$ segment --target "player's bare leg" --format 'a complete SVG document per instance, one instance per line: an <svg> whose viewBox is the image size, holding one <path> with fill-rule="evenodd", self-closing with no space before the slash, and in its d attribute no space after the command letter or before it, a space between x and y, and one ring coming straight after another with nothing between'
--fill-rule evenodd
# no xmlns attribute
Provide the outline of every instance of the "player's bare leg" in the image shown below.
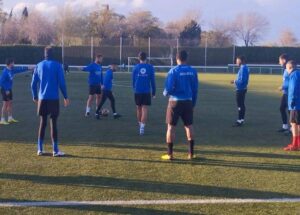
<svg viewBox="0 0 300 215"><path fill-rule="evenodd" d="M86 115L86 117L90 116L91 106L95 96L93 95L89 95L87 102L86 111L85 117Z"/></svg>
<svg viewBox="0 0 300 215"><path fill-rule="evenodd" d="M7 125L8 124L6 120L5 119L5 115L7 112L8 102L6 101L4 101L3 104L1 111L1 119L0 124L5 125Z"/></svg>
<svg viewBox="0 0 300 215"><path fill-rule="evenodd" d="M140 110L141 111L140 116L141 114L140 118L141 120L140 123L141 121L140 126L140 135L144 135L145 131L145 128L148 116L148 110L147 106L142 106Z"/></svg>

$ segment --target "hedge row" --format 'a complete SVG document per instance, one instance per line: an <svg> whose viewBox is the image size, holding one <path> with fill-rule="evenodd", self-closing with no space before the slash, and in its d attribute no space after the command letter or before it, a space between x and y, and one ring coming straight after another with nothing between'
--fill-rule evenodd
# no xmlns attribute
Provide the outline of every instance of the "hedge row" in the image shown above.
<svg viewBox="0 0 300 215"><path fill-rule="evenodd" d="M287 53L298 62L300 62L300 48L263 47L236 47L235 54L238 55L246 55L248 63L257 64L278 64L278 56L283 53ZM18 64L35 64L43 59L43 46L35 46L15 45L13 46L0 46L0 64L4 64L6 58L13 57ZM91 48L87 46L74 46L65 48L65 62L71 65L83 65L89 63L91 60ZM217 66L231 64L233 61L233 48L207 48L207 65L213 66ZM112 46L112 47L104 46L106 47L97 47L94 49L94 53L102 53L105 57L104 66L113 62L120 63L120 51L119 47ZM193 65L205 65L205 48L181 48L187 50L190 56L189 63ZM129 47L125 46L122 50L122 63L127 64L128 57L137 56L137 53L142 50L148 52L148 47ZM171 52L175 55L176 49L171 50L169 47L151 47L151 57L169 57ZM54 47L56 61L62 61L62 51L61 47Z"/></svg>

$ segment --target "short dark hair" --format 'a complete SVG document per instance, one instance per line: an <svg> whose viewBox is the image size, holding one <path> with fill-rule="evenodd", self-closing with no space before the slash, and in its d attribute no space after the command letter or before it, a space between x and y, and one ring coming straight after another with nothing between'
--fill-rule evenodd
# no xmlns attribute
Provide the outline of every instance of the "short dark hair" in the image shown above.
<svg viewBox="0 0 300 215"><path fill-rule="evenodd" d="M12 58L7 58L6 61L6 65L8 66L13 63L14 63L14 59Z"/></svg>
<svg viewBox="0 0 300 215"><path fill-rule="evenodd" d="M144 61L146 61L147 57L147 54L144 52L140 52L138 55L139 60Z"/></svg>
<svg viewBox="0 0 300 215"><path fill-rule="evenodd" d="M297 62L294 60L290 60L286 63L289 64L291 64L295 70L297 67Z"/></svg>
<svg viewBox="0 0 300 215"><path fill-rule="evenodd" d="M289 55L285 53L284 53L280 55L279 58L287 61L289 60Z"/></svg>
<svg viewBox="0 0 300 215"><path fill-rule="evenodd" d="M98 54L97 53L96 58L100 58L104 56L102 54Z"/></svg>
<svg viewBox="0 0 300 215"><path fill-rule="evenodd" d="M188 54L187 51L183 50L179 52L178 52L176 56L176 58L183 62L186 62L188 58Z"/></svg>
<svg viewBox="0 0 300 215"><path fill-rule="evenodd" d="M246 63L246 57L244 55L241 55L237 56L237 59L241 60L242 63Z"/></svg>
<svg viewBox="0 0 300 215"><path fill-rule="evenodd" d="M54 57L53 48L50 46L46 46L44 50L44 55L46 59L52 59Z"/></svg>

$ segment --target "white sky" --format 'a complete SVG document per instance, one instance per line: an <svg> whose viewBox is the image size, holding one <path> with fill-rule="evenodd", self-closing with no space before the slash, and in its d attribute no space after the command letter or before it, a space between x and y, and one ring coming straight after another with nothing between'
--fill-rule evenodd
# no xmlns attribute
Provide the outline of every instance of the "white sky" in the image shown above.
<svg viewBox="0 0 300 215"><path fill-rule="evenodd" d="M278 38L281 31L288 28L294 32L300 41L300 0L183 0L185 1L179 0L54 0L48 1L44 0L40 1L36 0L4 0L4 7L8 12L13 7L15 12L20 12L26 4L30 9L34 8L48 15L52 16L65 4L71 5L73 7L83 10L90 10L94 8L96 4L100 5L109 3L116 11L125 15L131 11L136 10L150 10L154 15L158 17L164 22L176 19L185 14L185 12L192 9L201 11L203 21L204 29L215 19L231 20L239 13L250 11L256 11L267 17L271 25L269 33L264 37L264 41L267 42L276 41Z"/></svg>

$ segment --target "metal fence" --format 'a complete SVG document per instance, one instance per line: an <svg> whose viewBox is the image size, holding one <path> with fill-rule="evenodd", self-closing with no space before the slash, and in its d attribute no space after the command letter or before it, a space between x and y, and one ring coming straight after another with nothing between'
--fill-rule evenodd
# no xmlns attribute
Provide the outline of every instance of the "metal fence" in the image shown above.
<svg viewBox="0 0 300 215"><path fill-rule="evenodd" d="M62 61L68 64L69 61L74 61L74 58L78 58L78 63L83 65L83 61L92 60L94 55L101 52L109 62L113 61L121 65L128 65L128 58L136 56L139 51L145 51L148 55L148 59L155 58L174 58L179 49L183 48L190 49L192 61L204 66L214 65L214 58L219 56L215 56L210 51L207 43L201 44L196 41L183 42L182 40L176 39L143 38L119 38L103 39L92 37L78 40L78 39L69 40L65 42L64 36L61 43L62 49ZM230 54L226 54L226 60L221 64L225 65L229 63L234 63L236 51L236 47L234 46L226 48L226 52ZM161 64L156 66L168 66L168 64ZM222 51L219 52L221 55Z"/></svg>
<svg viewBox="0 0 300 215"><path fill-rule="evenodd" d="M283 72L282 68L278 65L269 64L248 64L249 69L251 74L272 75L281 75ZM228 64L230 65L218 66L193 66L199 73L203 73L224 74L229 74L227 73L235 74L238 72L239 68L238 66L233 64ZM157 72L167 72L173 67L171 66L162 66L156 65L158 66L154 66ZM83 65L81 66L69 66L70 73L78 73L82 72ZM129 66L125 65L119 67L119 72L131 72L134 66L134 65ZM7 66L4 64L0 64L0 68L2 71L2 69ZM33 66L35 65L30 65L26 64L26 65L19 64L15 66ZM103 66L103 69L107 69L109 67L107 66ZM299 70L300 69L300 65L298 65Z"/></svg>

